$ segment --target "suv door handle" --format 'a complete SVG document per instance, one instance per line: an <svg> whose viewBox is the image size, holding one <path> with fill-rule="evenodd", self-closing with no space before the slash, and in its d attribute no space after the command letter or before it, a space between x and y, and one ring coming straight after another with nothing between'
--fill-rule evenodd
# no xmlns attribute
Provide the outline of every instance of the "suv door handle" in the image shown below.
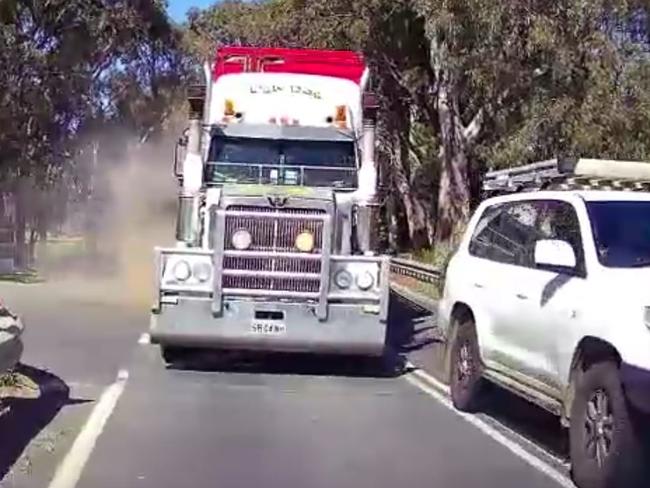
<svg viewBox="0 0 650 488"><path fill-rule="evenodd" d="M483 289L484 287L484 285L480 283L474 283L474 287L476 288Z"/></svg>
<svg viewBox="0 0 650 488"><path fill-rule="evenodd" d="M525 295L520 293L518 293L517 292L516 297L522 300L525 300L529 298Z"/></svg>

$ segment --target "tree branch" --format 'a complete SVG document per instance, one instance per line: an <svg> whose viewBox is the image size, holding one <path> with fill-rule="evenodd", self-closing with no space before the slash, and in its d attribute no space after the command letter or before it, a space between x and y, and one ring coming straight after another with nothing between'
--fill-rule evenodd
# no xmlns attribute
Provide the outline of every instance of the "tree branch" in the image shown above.
<svg viewBox="0 0 650 488"><path fill-rule="evenodd" d="M469 124L462 129L462 133L465 140L468 145L472 145L476 140L480 134L483 127L484 122L485 118L485 107L481 107L471 120Z"/></svg>

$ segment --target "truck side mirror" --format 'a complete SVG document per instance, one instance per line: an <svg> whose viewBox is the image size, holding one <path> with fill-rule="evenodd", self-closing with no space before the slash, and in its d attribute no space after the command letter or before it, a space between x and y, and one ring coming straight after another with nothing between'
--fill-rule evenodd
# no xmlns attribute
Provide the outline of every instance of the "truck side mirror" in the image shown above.
<svg viewBox="0 0 650 488"><path fill-rule="evenodd" d="M572 269L576 267L577 261L575 253L572 246L567 242L562 240L548 239L546 240L540 240L535 243L534 258L536 265L545 267L564 268L568 268Z"/></svg>

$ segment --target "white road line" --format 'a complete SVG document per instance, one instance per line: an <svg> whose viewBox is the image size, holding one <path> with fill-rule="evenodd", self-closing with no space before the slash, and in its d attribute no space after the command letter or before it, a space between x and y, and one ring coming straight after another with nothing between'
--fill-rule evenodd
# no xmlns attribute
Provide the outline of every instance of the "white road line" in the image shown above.
<svg viewBox="0 0 650 488"><path fill-rule="evenodd" d="M48 488L74 488L78 482L85 466L105 425L124 390L129 375L127 370L121 370L118 374L116 381L105 390L90 415L86 423L76 438L72 446L59 466Z"/></svg>
<svg viewBox="0 0 650 488"><path fill-rule="evenodd" d="M569 468L570 464L563 459L549 452L531 440L496 419L492 419L493 423L498 424L499 428L507 432L511 437L515 437L520 442L528 446L532 449L554 461L559 465ZM411 370L411 373L426 384L443 393L448 398L450 395L450 390L448 385L443 383L428 373L409 362L405 365Z"/></svg>
<svg viewBox="0 0 650 488"><path fill-rule="evenodd" d="M410 370L412 374L428 383L432 386L448 396L450 395L450 390L448 385L440 381L433 376L429 374L425 371L419 368L410 362L406 362L406 367Z"/></svg>
<svg viewBox="0 0 650 488"><path fill-rule="evenodd" d="M139 336L138 344L145 345L150 344L151 342L151 338L149 333L142 333L140 337Z"/></svg>
<svg viewBox="0 0 650 488"><path fill-rule="evenodd" d="M503 434L493 427L476 416L458 411L453 406L450 400L412 372L404 376L407 381L429 395L449 410L453 412L497 442L535 469L557 482L561 486L568 488L576 488L570 479L552 466L533 455L526 450L517 443L509 439Z"/></svg>

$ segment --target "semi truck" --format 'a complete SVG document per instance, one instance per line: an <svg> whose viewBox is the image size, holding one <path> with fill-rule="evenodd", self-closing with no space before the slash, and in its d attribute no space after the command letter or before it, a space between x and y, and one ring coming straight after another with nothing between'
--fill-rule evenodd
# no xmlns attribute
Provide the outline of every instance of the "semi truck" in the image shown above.
<svg viewBox="0 0 650 488"><path fill-rule="evenodd" d="M356 52L274 48L226 47L218 49L213 62L204 66L205 83L188 88L189 117L181 152L174 164L179 186L175 247L155 249L155 294L150 331L152 343L159 344L164 360L172 363L182 354L195 348L222 350L319 353L381 357L385 349L389 299L389 259L377 253L377 171L374 154L378 103L369 88L370 72L362 55Z"/></svg>

